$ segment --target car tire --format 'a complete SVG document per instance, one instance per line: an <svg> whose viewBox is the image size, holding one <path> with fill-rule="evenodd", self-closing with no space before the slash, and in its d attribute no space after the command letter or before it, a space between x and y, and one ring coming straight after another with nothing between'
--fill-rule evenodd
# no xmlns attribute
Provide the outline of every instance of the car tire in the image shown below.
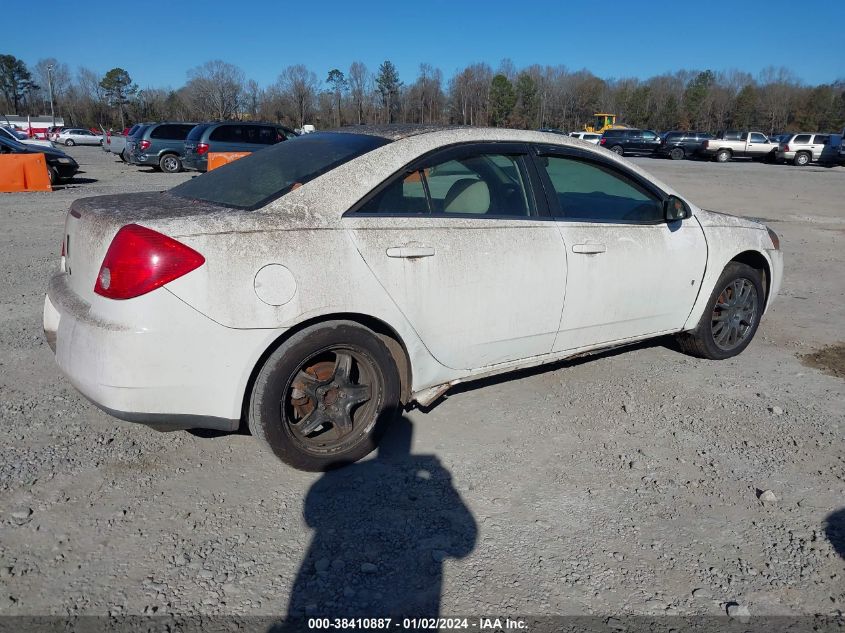
<svg viewBox="0 0 845 633"><path fill-rule="evenodd" d="M610 152L611 151L620 156L624 156L624 148L620 145L615 145L610 148Z"/></svg>
<svg viewBox="0 0 845 633"><path fill-rule="evenodd" d="M715 156L716 161L722 163L727 162L731 160L732 154L730 150L723 149L717 152Z"/></svg>
<svg viewBox="0 0 845 633"><path fill-rule="evenodd" d="M677 337L680 348L687 354L713 360L722 360L738 355L749 345L757 330L765 305L765 293L761 271L739 262L730 262L721 274L709 299L702 317L694 330L681 333Z"/></svg>
<svg viewBox="0 0 845 633"><path fill-rule="evenodd" d="M60 183L61 179L58 170L54 167L48 167L49 178L51 186L55 186Z"/></svg>
<svg viewBox="0 0 845 633"><path fill-rule="evenodd" d="M671 159L676 160L681 160L685 158L685 152L683 148L678 147L671 149L670 155Z"/></svg>
<svg viewBox="0 0 845 633"><path fill-rule="evenodd" d="M71 139L66 139L65 143L63 143L67 146L74 146L75 144L75 142Z"/></svg>
<svg viewBox="0 0 845 633"><path fill-rule="evenodd" d="M372 330L350 321L333 321L307 327L292 336L269 355L256 375L250 396L247 415L249 430L259 441L285 463L300 470L321 471L355 462L371 452L376 446L385 426L399 411L400 381L396 364L388 348Z"/></svg>
<svg viewBox="0 0 845 633"><path fill-rule="evenodd" d="M792 163L796 166L804 166L808 165L811 161L811 156L806 152L798 152L795 156Z"/></svg>
<svg viewBox="0 0 845 633"><path fill-rule="evenodd" d="M120 154L119 153L119 157L124 163L128 162L125 150L122 150Z"/></svg>
<svg viewBox="0 0 845 633"><path fill-rule="evenodd" d="M160 158L159 167L163 173L178 173L182 171L182 163L178 156L174 154L165 154Z"/></svg>

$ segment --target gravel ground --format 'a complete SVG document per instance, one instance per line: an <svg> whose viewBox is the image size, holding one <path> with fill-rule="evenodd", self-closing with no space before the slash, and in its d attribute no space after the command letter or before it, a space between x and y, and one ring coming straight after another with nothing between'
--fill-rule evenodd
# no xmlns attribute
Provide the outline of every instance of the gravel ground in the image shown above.
<svg viewBox="0 0 845 633"><path fill-rule="evenodd" d="M182 432L163 434L109 418L80 397L58 371L40 329L45 282L57 263L64 213L77 196L163 189L189 178L125 166L96 148L68 148L85 170L75 182L52 193L0 194L0 573L0 614L287 614L382 614L402 607L418 615L498 613L610 615L705 614L841 614L845 606L845 454L842 449L845 396L839 342L845 341L845 203L845 169L634 159L705 208L763 218L780 234L787 264L783 290L749 349L737 359L713 362L685 357L666 340L462 387L427 413L410 411L396 427L378 457L327 475L296 472L277 462L246 434L208 437ZM840 367L824 371L801 361L816 358L839 358Z"/></svg>

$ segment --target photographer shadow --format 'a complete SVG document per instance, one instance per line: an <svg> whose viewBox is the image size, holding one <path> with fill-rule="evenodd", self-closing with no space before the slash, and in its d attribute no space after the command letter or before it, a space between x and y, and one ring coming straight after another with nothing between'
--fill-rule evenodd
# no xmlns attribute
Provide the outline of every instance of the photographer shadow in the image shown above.
<svg viewBox="0 0 845 633"><path fill-rule="evenodd" d="M325 473L309 490L304 505L304 520L315 532L291 590L287 620L271 628L273 632L301 630L307 618L366 617L435 617L439 616L443 579L443 563L446 558L463 558L473 550L477 535L476 521L452 484L451 475L434 455L412 455L410 451L413 428L410 420L403 416L390 425L381 441L376 458Z"/></svg>

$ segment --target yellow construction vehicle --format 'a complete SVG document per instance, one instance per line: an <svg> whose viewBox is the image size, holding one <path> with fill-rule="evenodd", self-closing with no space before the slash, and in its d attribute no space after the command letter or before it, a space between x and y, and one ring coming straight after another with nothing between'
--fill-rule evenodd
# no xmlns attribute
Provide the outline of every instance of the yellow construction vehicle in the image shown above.
<svg viewBox="0 0 845 633"><path fill-rule="evenodd" d="M601 133L608 129L626 128L626 126L616 124L616 115L607 113L594 113L594 120L592 125L585 125L584 130L588 132Z"/></svg>

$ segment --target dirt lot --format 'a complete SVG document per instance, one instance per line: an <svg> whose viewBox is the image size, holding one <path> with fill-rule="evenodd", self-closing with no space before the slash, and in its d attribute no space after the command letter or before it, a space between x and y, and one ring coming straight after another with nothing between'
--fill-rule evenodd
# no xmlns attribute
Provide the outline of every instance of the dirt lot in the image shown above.
<svg viewBox="0 0 845 633"><path fill-rule="evenodd" d="M827 348L845 340L845 169L634 159L705 208L762 218L780 235L786 261L785 286L750 348L737 359L715 363L685 357L665 341L461 388L428 413L410 412L389 439L394 453L325 476L295 472L260 451L249 435L203 437L185 432L163 434L109 418L84 400L59 373L40 330L41 309L48 276L57 264L63 216L74 197L165 188L186 179L122 165L96 148L69 148L85 170L75 183L49 194L0 194L0 614L285 614L290 606L310 614L379 614L396 605L417 605L421 614L644 614L720 614L746 606L751 614L840 614L845 608L845 472L842 353ZM411 457L396 457L412 431ZM763 504L757 494L771 489L778 500ZM806 366L801 360L821 350L820 361ZM818 363L840 364L824 373Z"/></svg>

